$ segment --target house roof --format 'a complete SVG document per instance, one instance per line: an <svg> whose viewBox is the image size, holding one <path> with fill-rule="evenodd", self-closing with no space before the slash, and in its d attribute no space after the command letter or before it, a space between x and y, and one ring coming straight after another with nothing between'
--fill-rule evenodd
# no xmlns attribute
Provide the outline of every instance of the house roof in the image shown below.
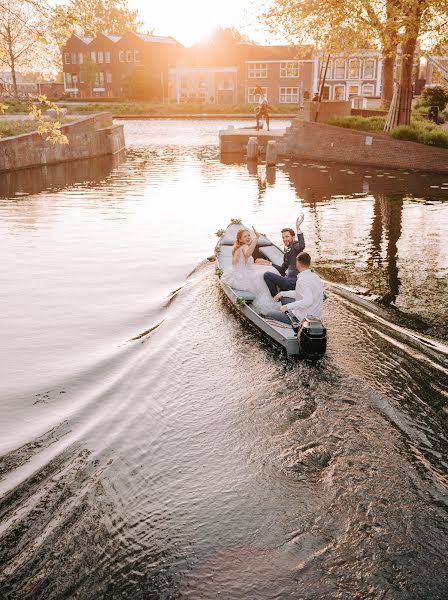
<svg viewBox="0 0 448 600"><path fill-rule="evenodd" d="M171 36L160 36L148 34L142 34L134 32L130 32L144 42L149 43L167 44L180 46L181 44ZM102 35L107 38L114 43L119 42L123 36L119 36L100 33L97 35ZM74 37L76 37L80 40L87 45L91 43L95 38L91 37L85 37L74 34Z"/></svg>
<svg viewBox="0 0 448 600"><path fill-rule="evenodd" d="M159 36L148 34L142 34L136 33L134 34L145 42L153 43L172 44L180 44L175 39L170 36Z"/></svg>

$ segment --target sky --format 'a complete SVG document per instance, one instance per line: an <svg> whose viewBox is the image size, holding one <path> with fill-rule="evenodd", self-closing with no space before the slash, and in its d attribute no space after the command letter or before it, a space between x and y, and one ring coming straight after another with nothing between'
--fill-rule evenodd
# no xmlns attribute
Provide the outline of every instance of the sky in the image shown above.
<svg viewBox="0 0 448 600"><path fill-rule="evenodd" d="M221 27L232 26L259 43L269 42L276 43L274 39L267 34L257 16L262 10L267 0L160 0L149 2L145 0L128 0L128 5L139 10L140 19L145 22L145 27L154 30L155 35L170 35L186 46L190 46L197 41L205 38L215 29Z"/></svg>

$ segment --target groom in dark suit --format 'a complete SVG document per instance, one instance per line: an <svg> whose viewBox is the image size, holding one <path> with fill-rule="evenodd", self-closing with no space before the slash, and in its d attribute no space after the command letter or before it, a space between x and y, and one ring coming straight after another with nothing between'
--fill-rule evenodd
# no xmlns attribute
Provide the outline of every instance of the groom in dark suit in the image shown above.
<svg viewBox="0 0 448 600"><path fill-rule="evenodd" d="M279 274L268 272L264 273L264 279L273 298L280 291L295 290L298 273L296 265L296 258L299 253L303 251L305 247L304 236L300 228L304 218L303 212L296 221L297 237L293 229L287 228L281 230L283 242L286 248L283 264L279 265L271 263L279 272Z"/></svg>

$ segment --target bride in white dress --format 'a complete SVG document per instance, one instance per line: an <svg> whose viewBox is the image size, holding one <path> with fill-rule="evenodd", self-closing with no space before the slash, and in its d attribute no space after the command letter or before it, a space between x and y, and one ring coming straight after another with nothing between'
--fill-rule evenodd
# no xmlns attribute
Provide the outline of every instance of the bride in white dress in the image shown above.
<svg viewBox="0 0 448 600"><path fill-rule="evenodd" d="M252 307L258 314L265 314L270 311L278 309L280 303L274 301L264 280L264 274L268 271L279 273L269 262L262 259L258 259L258 264L255 263L252 255L256 247L260 234L254 229L255 238L252 239L250 231L243 228L238 231L236 237L232 250L232 268L229 272L222 275L222 281L226 284L233 288L249 291L255 295L255 299L252 303Z"/></svg>

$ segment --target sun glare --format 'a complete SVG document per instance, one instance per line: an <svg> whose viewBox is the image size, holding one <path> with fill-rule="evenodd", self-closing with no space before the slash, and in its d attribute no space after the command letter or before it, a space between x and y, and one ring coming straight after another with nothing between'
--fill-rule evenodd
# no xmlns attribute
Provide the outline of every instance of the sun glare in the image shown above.
<svg viewBox="0 0 448 600"><path fill-rule="evenodd" d="M140 18L144 23L146 28L153 30L156 35L170 35L186 46L190 46L195 43L205 39L216 29L220 27L233 26L240 30L246 20L245 16L251 5L249 0L228 0L222 3L199 0L191 0L187 3L179 0L172 0L168 2L162 2L157 5L157 10L154 10L154 4L141 0L131 0L128 5L138 9Z"/></svg>

